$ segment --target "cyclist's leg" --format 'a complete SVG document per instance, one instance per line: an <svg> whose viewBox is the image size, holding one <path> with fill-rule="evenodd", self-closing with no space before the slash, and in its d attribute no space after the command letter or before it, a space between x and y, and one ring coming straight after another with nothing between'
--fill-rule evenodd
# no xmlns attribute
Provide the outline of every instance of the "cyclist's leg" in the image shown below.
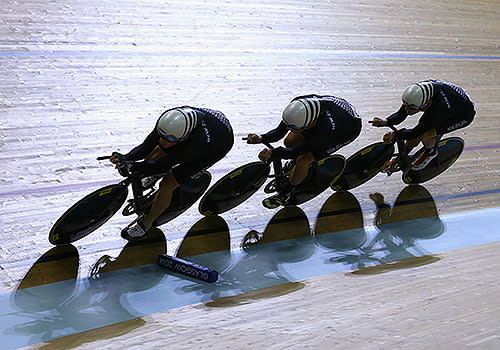
<svg viewBox="0 0 500 350"><path fill-rule="evenodd" d="M412 164L412 170L420 170L424 168L435 158L436 158L438 154L436 141L438 133L436 129L432 129L427 131L421 135L422 144L424 145L424 151Z"/></svg>
<svg viewBox="0 0 500 350"><path fill-rule="evenodd" d="M289 181L292 186L296 186L304 180L307 175L308 171L310 165L316 161L316 160L312 152L308 152L300 155L296 158L296 163L290 172L290 176Z"/></svg>
<svg viewBox="0 0 500 350"><path fill-rule="evenodd" d="M145 157L144 161L152 160L156 160L161 158L165 156L166 154L163 149L158 146L157 145L149 155ZM144 189L148 189L154 185L159 179L163 177L163 175L151 175L153 176L148 176L143 178L142 181L142 185Z"/></svg>
<svg viewBox="0 0 500 350"><path fill-rule="evenodd" d="M168 172L163 178L160 184L159 189L153 201L150 212L144 217L142 222L146 230L149 230L156 219L167 210L171 203L173 191L181 184L193 179L205 170L213 165L224 157L227 152L203 160L197 159L193 159L188 162L180 164Z"/></svg>
<svg viewBox="0 0 500 350"><path fill-rule="evenodd" d="M287 136L285 137L284 142L285 147L290 148L290 147L294 147L301 144L305 142L303 135L298 132L289 132Z"/></svg>
<svg viewBox="0 0 500 350"><path fill-rule="evenodd" d="M343 120L341 119L336 122L336 129L331 135L329 139L330 143L326 145L321 148L314 151L314 154L317 160L319 160L336 152L353 142L358 138L361 132L362 127L361 118L353 118L349 117L349 118Z"/></svg>
<svg viewBox="0 0 500 350"><path fill-rule="evenodd" d="M407 140L405 142L405 146L406 150L408 153L416 147L422 141L422 137L420 136L418 137L413 139Z"/></svg>
<svg viewBox="0 0 500 350"><path fill-rule="evenodd" d="M463 115L450 119L446 121L437 127L437 134L442 136L443 135L450 132L467 127L471 124L473 120L475 115L475 111L473 110Z"/></svg>
<svg viewBox="0 0 500 350"><path fill-rule="evenodd" d="M422 144L424 145L425 149L432 149L435 147L436 143L436 139L437 133L436 129L432 129L427 131L421 136Z"/></svg>
<svg viewBox="0 0 500 350"><path fill-rule="evenodd" d="M150 230L154 221L167 209L171 202L173 192L179 185L172 173L172 169L163 177L158 190L152 203L151 209L149 213L145 213L143 217L138 219L134 225L128 226L122 230L122 237L128 240L136 240L144 236L146 232Z"/></svg>
<svg viewBox="0 0 500 350"><path fill-rule="evenodd" d="M284 146L288 148L294 147L304 143L304 139L303 135L297 132L289 132L287 136L285 137L284 142ZM285 174L289 174L291 170L292 170L296 163L296 159L292 159L285 162L283 166L283 173Z"/></svg>
<svg viewBox="0 0 500 350"><path fill-rule="evenodd" d="M146 231L150 230L154 221L170 206L171 201L173 192L179 185L171 169L165 176L164 176L160 183L159 188L155 197L152 203L151 210L143 217L142 222L143 226Z"/></svg>
<svg viewBox="0 0 500 350"><path fill-rule="evenodd" d="M464 128L470 124L474 118L475 112L473 108L472 108L462 114L453 118L447 120L442 123L435 129L429 131L424 134L422 138L422 143L424 144L425 150L423 154L413 163L412 170L420 170L424 168L438 155L437 140L445 134L459 129Z"/></svg>

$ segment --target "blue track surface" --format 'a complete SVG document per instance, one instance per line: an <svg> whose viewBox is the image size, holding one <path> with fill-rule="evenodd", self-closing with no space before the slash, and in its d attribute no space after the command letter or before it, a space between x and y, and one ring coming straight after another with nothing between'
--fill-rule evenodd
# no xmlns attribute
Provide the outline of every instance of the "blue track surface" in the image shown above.
<svg viewBox="0 0 500 350"><path fill-rule="evenodd" d="M270 286L337 272L465 247L498 241L498 219L500 215L500 208L492 208L414 220L391 223L379 226L367 226L359 229L322 234L316 238L308 237L256 245L244 251L225 251L191 257L194 262L216 269L220 272L219 281L213 284L204 283L178 276L168 275L164 269L154 264L104 273L98 278L74 279L20 290L0 295L0 331L4 349L11 349L42 342L96 328L191 304L208 301Z"/></svg>

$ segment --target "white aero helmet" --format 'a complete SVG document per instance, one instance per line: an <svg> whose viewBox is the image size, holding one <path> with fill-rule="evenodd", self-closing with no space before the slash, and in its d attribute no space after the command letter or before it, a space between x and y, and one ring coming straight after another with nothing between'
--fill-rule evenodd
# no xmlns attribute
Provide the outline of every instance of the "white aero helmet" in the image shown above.
<svg viewBox="0 0 500 350"><path fill-rule="evenodd" d="M433 84L429 81L424 81L426 82L415 83L407 87L402 96L402 100L404 105L412 109L419 109L427 105L432 98L434 91Z"/></svg>
<svg viewBox="0 0 500 350"><path fill-rule="evenodd" d="M159 118L156 128L161 138L171 142L176 142L184 139L189 136L192 130L196 127L198 119L197 114L194 110L188 107L181 107L165 111Z"/></svg>
<svg viewBox="0 0 500 350"><path fill-rule="evenodd" d="M308 127L318 118L320 111L320 103L317 99L313 98L300 98L293 101L287 105L283 111L282 116L283 122L290 128L296 130L300 130Z"/></svg>

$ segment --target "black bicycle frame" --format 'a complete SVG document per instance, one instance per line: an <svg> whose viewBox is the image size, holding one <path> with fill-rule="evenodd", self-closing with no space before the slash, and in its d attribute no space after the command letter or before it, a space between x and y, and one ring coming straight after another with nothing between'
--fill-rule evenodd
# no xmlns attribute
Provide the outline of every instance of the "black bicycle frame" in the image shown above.
<svg viewBox="0 0 500 350"><path fill-rule="evenodd" d="M119 183L125 186L131 185L132 189L133 199L128 201L133 205L134 210L137 215L140 215L144 213L143 202L140 200L144 198L144 188L142 185L142 177L138 174L134 174L130 172L130 168L133 163L132 161L122 161L119 168L121 173L125 174L126 178ZM97 157L97 160L103 160L110 159L113 155L111 156L105 156Z"/></svg>
<svg viewBox="0 0 500 350"><path fill-rule="evenodd" d="M268 160L267 163L271 163L273 167L276 186L277 192L280 193L281 189L283 189L288 181L288 180L284 173L283 172L283 167L281 159L275 159L271 161ZM267 147L272 150L274 150L274 147L270 144L266 142L262 143Z"/></svg>
<svg viewBox="0 0 500 350"><path fill-rule="evenodd" d="M398 153L394 155L397 157L397 161L401 170L404 174L406 172L410 169L411 165L411 161L410 160L408 151L406 147L405 140L401 139L396 136L394 138L398 149ZM391 125L388 126L395 132L399 131L398 130L398 129Z"/></svg>

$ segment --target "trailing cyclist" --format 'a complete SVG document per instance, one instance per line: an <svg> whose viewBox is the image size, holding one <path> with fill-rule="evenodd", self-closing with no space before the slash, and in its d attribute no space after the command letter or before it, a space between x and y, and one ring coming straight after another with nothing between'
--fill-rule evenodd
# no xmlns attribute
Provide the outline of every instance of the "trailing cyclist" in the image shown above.
<svg viewBox="0 0 500 350"><path fill-rule="evenodd" d="M284 138L284 147L279 147L272 149L265 148L260 152L259 157L262 161L281 159L293 160L284 166L290 170L288 181L280 187L277 195L264 200L264 205L268 208L275 208L290 201L294 188L306 178L309 166L315 162L330 155L355 140L361 132L361 119L352 105L342 98L330 96L311 95L295 97L285 108L282 114L282 120L276 128L262 135L249 134L247 140L248 144L269 143L276 142Z"/></svg>
<svg viewBox="0 0 500 350"><path fill-rule="evenodd" d="M122 229L122 237L128 240L138 239L151 229L154 222L170 205L173 191L182 183L194 178L223 158L232 148L234 140L233 130L227 118L219 111L203 108L184 106L170 109L162 113L157 122L155 127L142 143L123 156L117 153L110 159L119 168L123 161L134 161L130 168L131 174L135 173L142 178L160 174L162 177L157 194L153 200L151 210L147 213L135 225Z"/></svg>
<svg viewBox="0 0 500 350"><path fill-rule="evenodd" d="M411 129L401 129L396 132L392 131L384 134L383 141L390 144L395 136L406 141L405 145L408 153L421 142L425 149L422 155L412 163L412 170L420 170L424 168L438 155L437 142L444 134L466 127L472 122L476 113L473 103L465 91L460 87L448 82L435 80L428 80L422 82L411 84L404 92L402 96L402 105L399 110L385 119L374 117L372 124L376 127L397 125L403 122L409 115L413 115L419 112L423 112L416 126ZM395 160L395 157L381 171L386 173Z"/></svg>

